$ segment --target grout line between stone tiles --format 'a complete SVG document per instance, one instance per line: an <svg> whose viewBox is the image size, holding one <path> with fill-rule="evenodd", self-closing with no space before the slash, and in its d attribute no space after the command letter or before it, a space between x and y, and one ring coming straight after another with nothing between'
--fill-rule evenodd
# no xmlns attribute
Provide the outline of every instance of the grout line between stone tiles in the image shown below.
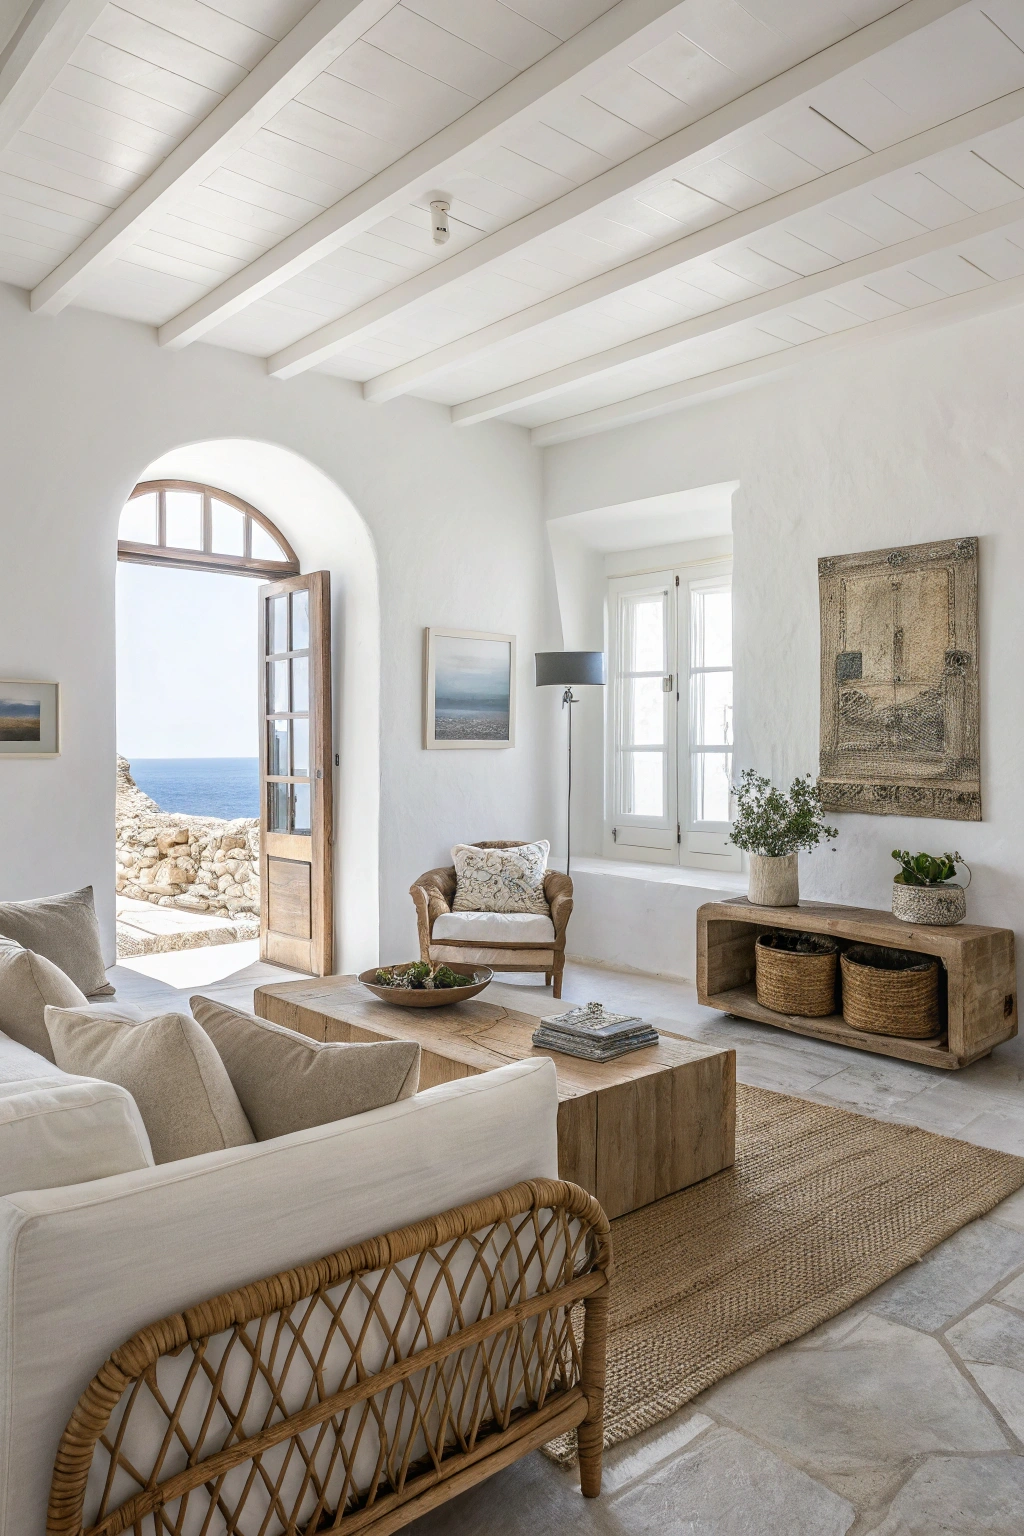
<svg viewBox="0 0 1024 1536"><path fill-rule="evenodd" d="M997 1293L1024 1273L1024 1262L1014 1268L1009 1270L980 1297L976 1299L961 1313L951 1319L939 1329L931 1331L936 1338L941 1338L949 1330L968 1317L982 1306L993 1300ZM961 1227L960 1232L967 1229Z"/></svg>
<svg viewBox="0 0 1024 1536"><path fill-rule="evenodd" d="M974 1378L969 1369L957 1354L954 1347L944 1336L934 1335L958 1372L974 1393L983 1407L987 1410L1008 1441L1008 1449L1020 1456L1024 1451L1024 1444L1010 1427L1005 1419Z"/></svg>
<svg viewBox="0 0 1024 1536"><path fill-rule="evenodd" d="M699 1408L700 1396L691 1403L720 1427L731 1431L775 1457L835 1494L854 1507L853 1501L844 1493L834 1487L820 1469L812 1467L792 1454L788 1447L769 1442L747 1428L742 1427L715 1409Z"/></svg>

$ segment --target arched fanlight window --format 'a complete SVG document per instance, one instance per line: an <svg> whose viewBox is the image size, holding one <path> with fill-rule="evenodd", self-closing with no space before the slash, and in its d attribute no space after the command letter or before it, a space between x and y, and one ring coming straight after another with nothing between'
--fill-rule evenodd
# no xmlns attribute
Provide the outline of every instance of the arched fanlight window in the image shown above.
<svg viewBox="0 0 1024 1536"><path fill-rule="evenodd" d="M238 497L209 485L179 480L157 480L138 483L122 513L119 526L118 559L131 562L251 576L272 581L299 573L299 562L290 545L269 518Z"/></svg>

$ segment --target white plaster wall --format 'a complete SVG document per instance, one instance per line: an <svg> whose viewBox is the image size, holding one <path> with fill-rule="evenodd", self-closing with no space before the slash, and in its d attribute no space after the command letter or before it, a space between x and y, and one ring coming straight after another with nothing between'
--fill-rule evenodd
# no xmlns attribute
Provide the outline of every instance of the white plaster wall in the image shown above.
<svg viewBox="0 0 1024 1536"><path fill-rule="evenodd" d="M380 710L366 706L363 730L380 733L380 951L389 960L412 953L414 926L407 886L419 872L443 860L453 840L551 834L551 702L533 687L533 651L560 643L548 554L540 514L539 458L520 429L496 424L454 433L443 408L413 399L374 409L346 382L313 374L287 383L267 378L261 361L210 346L162 352L148 327L72 309L55 320L30 315L25 293L0 285L0 677L59 679L64 692L63 752L56 761L0 761L0 898L28 897L92 882L96 886L106 943L112 955L114 767L114 580L117 518L126 496L145 467L173 449L207 439L241 438L277 444L300 456L339 486L366 526L380 575ZM520 662L517 747L507 752L422 751L422 629L430 623L517 633ZM353 814L373 818L370 794ZM304 564L321 557L315 542L304 550ZM369 963L362 955L348 954L342 964Z"/></svg>
<svg viewBox="0 0 1024 1536"><path fill-rule="evenodd" d="M606 504L734 478L741 483L733 502L736 657L737 769L748 764L787 782L798 772L818 769L818 556L974 534L980 535L983 822L841 815L839 849L801 856L801 887L807 896L888 908L895 846L936 851L958 848L975 869L967 910L975 921L1024 929L1024 796L1022 792L1022 737L1024 733L1024 310L849 353L747 393L544 451L547 514L554 519Z"/></svg>

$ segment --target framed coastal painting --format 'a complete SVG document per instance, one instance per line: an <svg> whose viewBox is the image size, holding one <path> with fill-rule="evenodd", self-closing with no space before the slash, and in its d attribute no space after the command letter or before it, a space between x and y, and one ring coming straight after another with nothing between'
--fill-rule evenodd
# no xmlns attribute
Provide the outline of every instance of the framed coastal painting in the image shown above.
<svg viewBox="0 0 1024 1536"><path fill-rule="evenodd" d="M439 748L500 749L514 746L515 714L516 639L511 635L434 627L425 630L425 699L424 746L429 749Z"/></svg>
<svg viewBox="0 0 1024 1536"><path fill-rule="evenodd" d="M0 681L0 757L53 757L59 755L59 685L53 682Z"/></svg>

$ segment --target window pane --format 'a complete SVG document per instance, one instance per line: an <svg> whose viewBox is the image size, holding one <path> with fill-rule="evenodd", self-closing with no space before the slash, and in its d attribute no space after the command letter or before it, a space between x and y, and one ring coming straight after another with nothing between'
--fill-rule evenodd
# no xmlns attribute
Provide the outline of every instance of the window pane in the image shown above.
<svg viewBox="0 0 1024 1536"><path fill-rule="evenodd" d="M288 677L289 664L286 660L270 662L268 666L268 713L288 712L289 708Z"/></svg>
<svg viewBox="0 0 1024 1536"><path fill-rule="evenodd" d="M287 634L287 596L281 595L268 600L268 651L272 654L279 654L288 651Z"/></svg>
<svg viewBox="0 0 1024 1536"><path fill-rule="evenodd" d="M625 752L623 756L623 813L629 815L660 817L664 815L664 771L665 755L660 752Z"/></svg>
<svg viewBox="0 0 1024 1536"><path fill-rule="evenodd" d="M289 821L289 792L291 785L275 782L268 785L268 827L270 831L286 833L290 830Z"/></svg>
<svg viewBox="0 0 1024 1536"><path fill-rule="evenodd" d="M283 561L287 558L284 552L267 531L254 518L252 525L251 549L253 558L263 560Z"/></svg>
<svg viewBox="0 0 1024 1536"><path fill-rule="evenodd" d="M693 794L692 819L697 822L728 822L730 811L730 785L732 762L730 753L697 753L692 757L693 771Z"/></svg>
<svg viewBox="0 0 1024 1536"><path fill-rule="evenodd" d="M212 546L214 553L239 556L244 555L244 521L243 514L226 504L214 499L212 503Z"/></svg>
<svg viewBox="0 0 1024 1536"><path fill-rule="evenodd" d="M625 609L626 624L624 672L665 672L665 629L666 601L664 593L626 601Z"/></svg>
<svg viewBox="0 0 1024 1536"><path fill-rule="evenodd" d="M127 503L122 513L119 526L119 538L127 542L155 544L157 537L157 493L148 493L131 500Z"/></svg>
<svg viewBox="0 0 1024 1536"><path fill-rule="evenodd" d="M302 590L291 593L291 613L292 627L291 650L297 650L308 649L309 642L308 591Z"/></svg>
<svg viewBox="0 0 1024 1536"><path fill-rule="evenodd" d="M696 667L732 666L732 596L730 590L704 592L696 591L692 593L692 665Z"/></svg>
<svg viewBox="0 0 1024 1536"><path fill-rule="evenodd" d="M310 785L306 783L292 785L293 797L293 831L298 834L310 835Z"/></svg>
<svg viewBox="0 0 1024 1536"><path fill-rule="evenodd" d="M202 494L194 492L166 491L165 496L166 518L166 546L173 548L197 550L202 549Z"/></svg>
<svg viewBox="0 0 1024 1536"><path fill-rule="evenodd" d="M732 671L696 673L691 677L692 745L732 745Z"/></svg>
<svg viewBox="0 0 1024 1536"><path fill-rule="evenodd" d="M295 719L292 723L292 739L293 753L292 772L296 774L309 774L309 723L308 719Z"/></svg>
<svg viewBox="0 0 1024 1536"><path fill-rule="evenodd" d="M628 679L625 685L628 702L628 712L625 724L627 734L624 745L663 745L665 741L665 696L661 677Z"/></svg>
<svg viewBox="0 0 1024 1536"><path fill-rule="evenodd" d="M268 772L273 775L288 775L290 771L288 756L288 731L289 721L277 720L269 722Z"/></svg>
<svg viewBox="0 0 1024 1536"><path fill-rule="evenodd" d="M296 658L291 662L292 674L292 700L291 707L294 712L303 712L309 709L309 689L308 685L309 669L308 657Z"/></svg>

